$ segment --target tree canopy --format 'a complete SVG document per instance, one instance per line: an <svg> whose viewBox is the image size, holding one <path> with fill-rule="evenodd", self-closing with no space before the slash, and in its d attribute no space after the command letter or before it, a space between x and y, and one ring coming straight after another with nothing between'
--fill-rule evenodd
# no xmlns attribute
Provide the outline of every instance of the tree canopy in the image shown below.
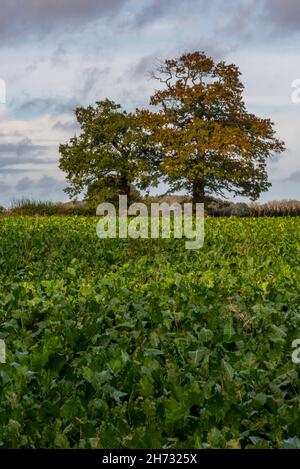
<svg viewBox="0 0 300 469"><path fill-rule="evenodd" d="M158 146L163 155L161 170L172 190L185 189L191 193L195 202L203 201L206 194L224 195L228 191L236 195L247 196L254 200L258 198L261 193L269 188L267 169L268 158L274 153L281 153L284 149L284 143L276 138L272 122L247 112L243 96L243 85L240 79L240 73L237 66L223 62L216 63L202 52L186 53L178 58L167 60L159 66L153 77L160 82L161 88L151 97L150 104L160 108L157 112L145 110L140 112L139 117L150 134L152 143Z"/></svg>
<svg viewBox="0 0 300 469"><path fill-rule="evenodd" d="M74 197L86 190L86 199L102 199L111 200L120 194L127 195L131 200L136 185L140 189L146 189L155 179L159 167L158 155L149 144L147 135L143 130L135 115L122 110L120 105L107 99L96 103L96 107L89 106L85 108L81 107L76 109L75 114L81 129L80 135L72 137L69 143L60 145L60 168L66 172L69 185L65 191Z"/></svg>

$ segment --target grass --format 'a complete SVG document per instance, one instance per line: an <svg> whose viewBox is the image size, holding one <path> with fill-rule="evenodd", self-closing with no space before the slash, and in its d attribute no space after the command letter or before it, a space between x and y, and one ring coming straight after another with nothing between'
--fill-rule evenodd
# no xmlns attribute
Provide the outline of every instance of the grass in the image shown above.
<svg viewBox="0 0 300 469"><path fill-rule="evenodd" d="M12 203L12 206L9 212L11 215L28 216L32 216L36 215L43 216L54 216L52 215L61 216L94 216L96 212L96 208L88 204L80 202L61 203L57 203L49 201L42 201L26 199L20 199L22 200L17 200Z"/></svg>

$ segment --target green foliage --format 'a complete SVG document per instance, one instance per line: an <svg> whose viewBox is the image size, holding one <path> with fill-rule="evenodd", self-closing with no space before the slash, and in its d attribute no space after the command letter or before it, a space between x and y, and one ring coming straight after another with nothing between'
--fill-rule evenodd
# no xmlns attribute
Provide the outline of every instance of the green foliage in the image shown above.
<svg viewBox="0 0 300 469"><path fill-rule="evenodd" d="M94 216L96 212L96 205L90 204L86 202L81 202L57 203L49 201L38 201L27 199L22 199L20 200L15 200L12 205L12 207L9 211L9 215L34 216L32 215L45 216L61 215L68 216Z"/></svg>
<svg viewBox="0 0 300 469"><path fill-rule="evenodd" d="M134 114L122 110L121 106L107 99L96 103L96 107L77 108L75 114L81 129L80 135L72 137L69 143L60 146L60 168L66 173L69 186L65 191L72 196L78 195L85 191L87 200L102 201L115 201L119 194L131 197L132 189L137 190L134 185L141 189L145 189L149 186L150 182L154 182L158 164L158 155L149 144L147 136L138 122Z"/></svg>
<svg viewBox="0 0 300 469"><path fill-rule="evenodd" d="M291 343L299 337L300 319L300 219L206 219L206 239L204 248L198 251L185 251L184 240L99 240L95 234L96 218L66 218L12 217L0 219L0 338L6 341L7 363L0 365L0 447L5 448L244 448L299 448L299 366L291 362Z"/></svg>

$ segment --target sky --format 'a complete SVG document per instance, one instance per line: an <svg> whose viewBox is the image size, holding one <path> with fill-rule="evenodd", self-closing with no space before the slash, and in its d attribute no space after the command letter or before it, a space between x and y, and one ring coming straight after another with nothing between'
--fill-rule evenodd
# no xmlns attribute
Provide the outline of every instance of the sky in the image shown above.
<svg viewBox="0 0 300 469"><path fill-rule="evenodd" d="M300 0L66 0L1 0L0 27L0 204L7 207L20 198L60 201L67 201L69 197L62 191L67 185L64 174L58 169L59 143L65 143L79 131L74 116L74 109L78 106L94 105L96 101L109 98L119 103L128 111L149 106L149 98L158 85L148 77L158 60L175 57L185 52L202 50L216 60L224 60L239 66L245 87L244 96L248 110L273 121L279 138L285 140L287 149L284 154L269 161L268 170L272 188L260 197L261 202L278 199L300 199L300 102L292 98L293 92L300 96L292 86L294 81L300 78ZM3 83L6 87L6 103L3 98Z"/></svg>

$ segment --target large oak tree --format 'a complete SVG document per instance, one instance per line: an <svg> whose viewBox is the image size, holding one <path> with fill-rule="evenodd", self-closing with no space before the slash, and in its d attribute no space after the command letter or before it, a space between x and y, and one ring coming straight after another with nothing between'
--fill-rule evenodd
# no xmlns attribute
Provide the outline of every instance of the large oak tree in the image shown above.
<svg viewBox="0 0 300 469"><path fill-rule="evenodd" d="M59 151L61 155L59 166L66 174L69 185L65 191L73 197L85 192L88 200L117 200L117 195L127 195L130 203L134 188L145 189L156 179L159 162L159 155L149 143L147 135L135 115L122 110L120 105L107 99L97 102L95 107L90 106L77 108L75 112L81 131L79 136L74 136L68 143L60 145Z"/></svg>
<svg viewBox="0 0 300 469"><path fill-rule="evenodd" d="M161 84L160 88L151 98L150 104L159 108L157 112L140 111L140 120L151 136L152 142L164 153L161 168L172 190L187 189L193 196L194 202L201 202L207 194L225 195L228 191L236 195L247 196L254 200L270 186L267 174L267 163L270 155L284 151L284 143L276 138L272 122L268 119L260 118L247 111L243 97L243 85L240 80L240 73L237 66L223 62L216 63L202 52L186 53L178 58L167 60L161 64L153 75Z"/></svg>

